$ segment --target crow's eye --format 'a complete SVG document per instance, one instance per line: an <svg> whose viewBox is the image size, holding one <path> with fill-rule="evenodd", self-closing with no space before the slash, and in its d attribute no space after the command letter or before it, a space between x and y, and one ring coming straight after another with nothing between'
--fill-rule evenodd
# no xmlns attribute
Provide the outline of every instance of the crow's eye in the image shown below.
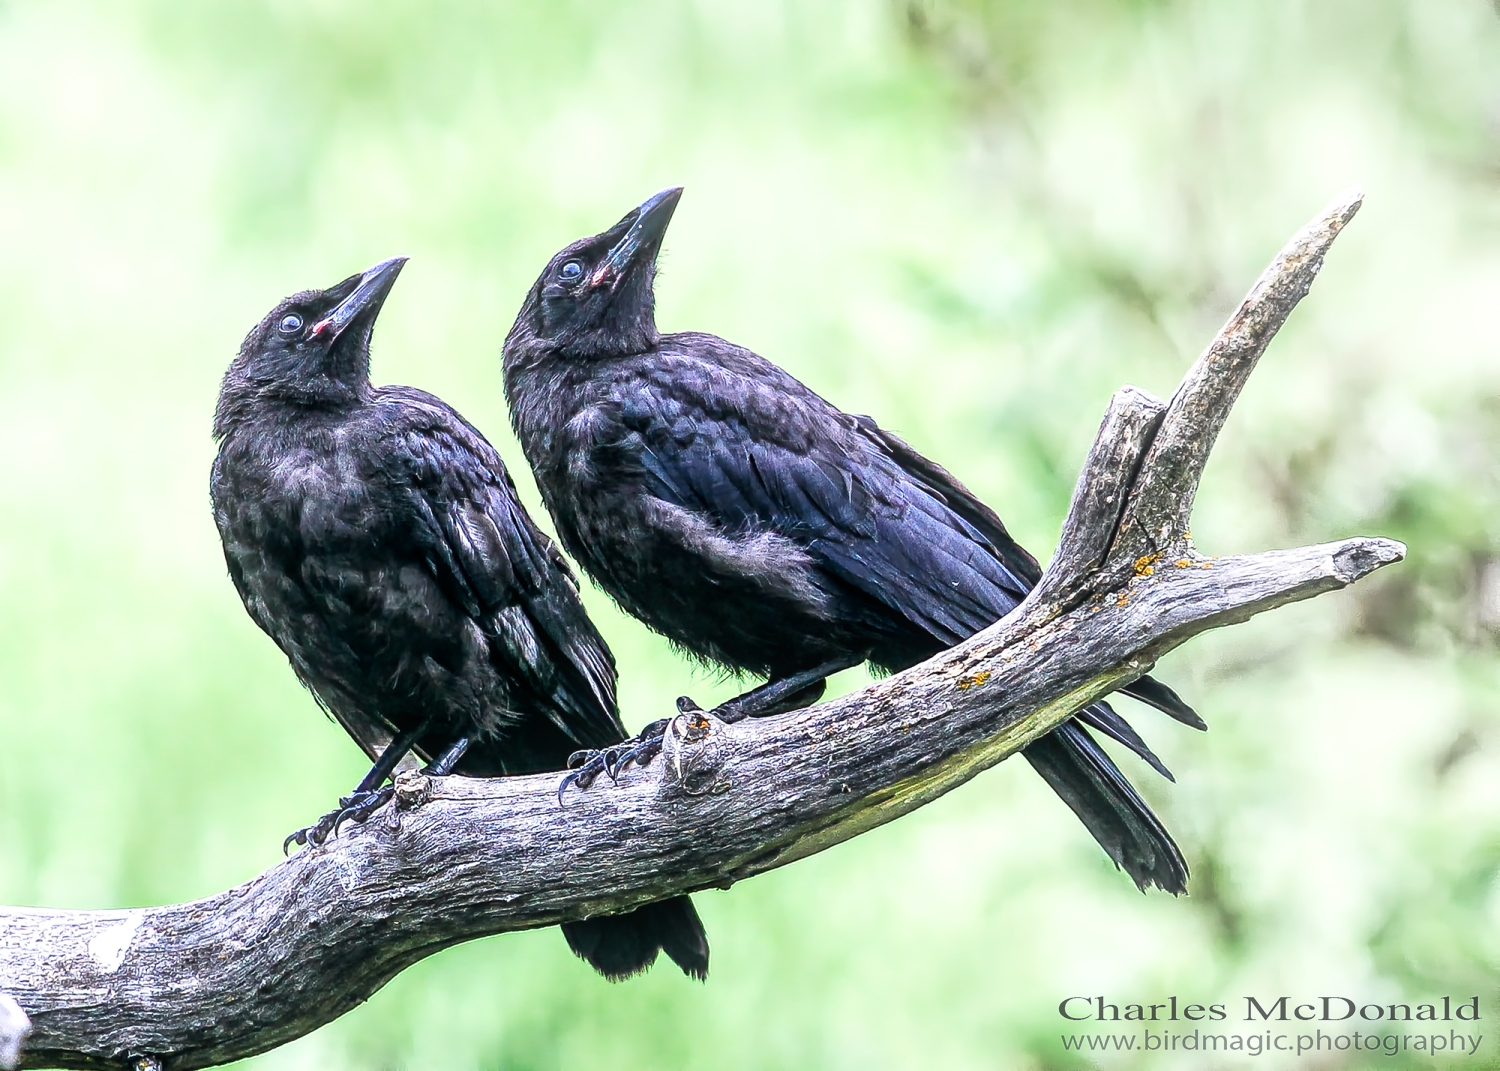
<svg viewBox="0 0 1500 1071"><path fill-rule="evenodd" d="M304 325L304 320L300 315L293 313L289 313L280 320L279 327L280 332L285 335L293 335L300 331Z"/></svg>
<svg viewBox="0 0 1500 1071"><path fill-rule="evenodd" d="M561 281L570 284L577 282L584 274L583 266L579 261L571 260L564 263L560 268L558 274Z"/></svg>

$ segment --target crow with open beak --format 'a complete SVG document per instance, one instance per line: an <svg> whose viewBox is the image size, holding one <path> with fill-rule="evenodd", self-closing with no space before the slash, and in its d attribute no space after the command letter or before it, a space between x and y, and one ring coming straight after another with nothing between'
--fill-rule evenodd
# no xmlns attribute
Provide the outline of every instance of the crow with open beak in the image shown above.
<svg viewBox="0 0 1500 1071"><path fill-rule="evenodd" d="M440 399L409 387L371 385L368 356L374 322L405 261L395 257L326 290L301 292L280 303L249 333L224 379L213 428L220 447L211 479L213 507L229 571L250 616L284 651L299 679L374 761L372 770L336 810L287 840L317 847L346 819L363 820L391 795L385 780L408 751L431 761L431 772L488 776L562 769L576 748L603 748L626 738L616 710L614 661L578 598L575 580L558 551L525 513L499 455L480 433ZM663 949L688 974L703 978L708 968L708 941L690 900L682 896L621 915L568 923L562 927L572 949L611 979L645 970Z"/></svg>

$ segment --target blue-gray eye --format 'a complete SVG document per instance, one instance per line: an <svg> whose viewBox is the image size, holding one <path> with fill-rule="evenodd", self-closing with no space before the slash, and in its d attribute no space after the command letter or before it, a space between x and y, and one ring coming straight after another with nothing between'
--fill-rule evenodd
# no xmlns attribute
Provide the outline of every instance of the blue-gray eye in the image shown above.
<svg viewBox="0 0 1500 1071"><path fill-rule="evenodd" d="M301 331L304 325L304 321L302 317L295 313L291 313L282 318L279 325L279 329L282 334L291 335Z"/></svg>
<svg viewBox="0 0 1500 1071"><path fill-rule="evenodd" d="M562 282L571 284L577 282L584 274L583 266L579 261L571 260L564 263L559 270L559 277Z"/></svg>

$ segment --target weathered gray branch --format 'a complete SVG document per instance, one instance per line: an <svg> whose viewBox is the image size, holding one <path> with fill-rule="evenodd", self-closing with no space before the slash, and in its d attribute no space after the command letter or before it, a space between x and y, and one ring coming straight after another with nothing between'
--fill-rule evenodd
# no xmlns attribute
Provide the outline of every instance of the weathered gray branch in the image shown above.
<svg viewBox="0 0 1500 1071"><path fill-rule="evenodd" d="M1292 240L1186 377L1169 405L1128 387L1115 396L1084 468L1053 564L1030 599L999 623L921 666L809 711L729 726L711 717L683 716L673 723L663 759L558 804L555 776L481 780L402 774L392 807L323 849L300 854L240 887L198 902L138 910L88 912L0 909L0 984L32 1018L26 1066L117 1067L143 1057L173 1069L198 1068L252 1055L302 1035L353 1008L408 965L458 941L612 911L680 892L719 887L812 854L920 806L1005 758L1091 700L1146 671L1159 656L1202 631L1346 585L1403 556L1404 547L1386 539L1361 539L1240 557L1206 558L1195 552L1187 533L1188 512L1211 445L1254 363L1314 278L1325 250L1360 203L1351 190Z"/></svg>

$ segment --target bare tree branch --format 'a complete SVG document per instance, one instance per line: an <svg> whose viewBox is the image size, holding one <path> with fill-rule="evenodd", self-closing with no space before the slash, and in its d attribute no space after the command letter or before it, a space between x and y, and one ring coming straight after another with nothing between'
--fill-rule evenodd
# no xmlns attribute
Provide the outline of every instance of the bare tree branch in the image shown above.
<svg viewBox="0 0 1500 1071"><path fill-rule="evenodd" d="M662 760L558 803L555 775L486 780L401 774L394 803L323 849L302 853L238 888L192 903L136 910L88 912L0 909L0 987L29 1012L34 1026L24 1066L200 1068L250 1056L305 1034L362 1002L404 968L444 947L481 936L610 912L678 893L723 886L812 854L917 808L1007 757L1085 704L1145 672L1158 657L1200 632L1345 585L1404 556L1400 543L1370 538L1217 560L1197 554L1186 531L1189 511L1209 450L1250 370L1315 276L1325 250L1360 203L1351 190L1292 240L1186 377L1169 405L1128 387L1115 395L1083 470L1052 566L1025 604L983 633L911 670L820 707L777 718L726 724L708 715L684 715L672 722Z"/></svg>

